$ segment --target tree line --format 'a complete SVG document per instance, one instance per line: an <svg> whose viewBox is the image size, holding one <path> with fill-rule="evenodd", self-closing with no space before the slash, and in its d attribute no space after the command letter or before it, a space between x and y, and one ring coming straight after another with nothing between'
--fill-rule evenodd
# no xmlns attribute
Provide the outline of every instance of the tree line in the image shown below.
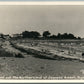
<svg viewBox="0 0 84 84"><path fill-rule="evenodd" d="M81 39L81 37L77 37L70 33L68 34L69 33L65 33L63 34L59 33L56 35L50 35L52 34L48 31L44 31L42 35L38 32L36 31L23 31L21 34L23 39L24 38L28 38L41 39Z"/></svg>

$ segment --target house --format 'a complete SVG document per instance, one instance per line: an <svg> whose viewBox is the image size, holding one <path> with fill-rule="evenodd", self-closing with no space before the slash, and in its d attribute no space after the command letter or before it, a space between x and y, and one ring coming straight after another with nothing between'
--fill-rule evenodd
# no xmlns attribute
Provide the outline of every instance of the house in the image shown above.
<svg viewBox="0 0 84 84"><path fill-rule="evenodd" d="M21 38L22 36L22 34L13 34L13 36L11 37L16 38Z"/></svg>
<svg viewBox="0 0 84 84"><path fill-rule="evenodd" d="M10 35L6 34L8 35L5 35L1 33L0 34L0 39L10 39L11 38Z"/></svg>
<svg viewBox="0 0 84 84"><path fill-rule="evenodd" d="M6 39L10 39L12 37L9 35L3 35L3 38Z"/></svg>

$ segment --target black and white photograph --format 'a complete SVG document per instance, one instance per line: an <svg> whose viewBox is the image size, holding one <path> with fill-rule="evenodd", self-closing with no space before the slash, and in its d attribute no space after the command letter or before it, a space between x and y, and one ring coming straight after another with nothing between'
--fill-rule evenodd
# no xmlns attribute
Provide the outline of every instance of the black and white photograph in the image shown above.
<svg viewBox="0 0 84 84"><path fill-rule="evenodd" d="M84 80L84 5L0 5L0 79L9 79L32 80L76 80L74 79L80 80Z"/></svg>

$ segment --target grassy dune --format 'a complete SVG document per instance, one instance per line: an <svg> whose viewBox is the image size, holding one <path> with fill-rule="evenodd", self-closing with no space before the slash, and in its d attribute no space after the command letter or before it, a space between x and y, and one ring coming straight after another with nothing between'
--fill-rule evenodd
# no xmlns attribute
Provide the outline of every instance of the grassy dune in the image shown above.
<svg viewBox="0 0 84 84"><path fill-rule="evenodd" d="M80 71L83 71L84 69L84 61L82 56L83 48L83 43L79 44L75 42L75 44L69 41L68 43L67 41L63 43L63 42L58 43L60 42L43 41L38 41L24 40L26 41L21 40L18 40L14 41L4 41L0 48L0 77L3 76L11 76L11 77L15 76L19 77L19 76L23 77L27 76L28 77L42 77L43 80L45 76L50 77L62 77L63 80L66 75L68 77L73 76L71 77L75 76L77 80L77 76L78 76L82 77L84 74Z"/></svg>

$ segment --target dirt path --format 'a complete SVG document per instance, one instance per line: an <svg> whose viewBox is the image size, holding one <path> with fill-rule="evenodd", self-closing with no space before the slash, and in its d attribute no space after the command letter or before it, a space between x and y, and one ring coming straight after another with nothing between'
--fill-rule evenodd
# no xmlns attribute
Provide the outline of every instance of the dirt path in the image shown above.
<svg viewBox="0 0 84 84"><path fill-rule="evenodd" d="M73 61L65 60L67 61L61 60L54 60L42 59L36 58L32 56L28 56L30 57L25 58L27 59L23 58L18 59L20 58L6 58L5 60L7 64L8 68L9 66L8 71L11 71L9 72L13 74L7 74L3 73L8 76L8 75L11 76L15 76L19 77L19 76L23 77L27 76L25 77L42 77L40 76L44 77L46 76L49 77L61 77L68 76L66 77L71 76L71 77L76 76L74 77L78 76L82 77L84 74L80 71L83 70L84 70L84 63L77 61Z"/></svg>
<svg viewBox="0 0 84 84"><path fill-rule="evenodd" d="M11 76L9 75L13 74L13 72L10 68L10 66L8 66L7 61L6 63L5 58L1 57L0 60L0 77Z"/></svg>

